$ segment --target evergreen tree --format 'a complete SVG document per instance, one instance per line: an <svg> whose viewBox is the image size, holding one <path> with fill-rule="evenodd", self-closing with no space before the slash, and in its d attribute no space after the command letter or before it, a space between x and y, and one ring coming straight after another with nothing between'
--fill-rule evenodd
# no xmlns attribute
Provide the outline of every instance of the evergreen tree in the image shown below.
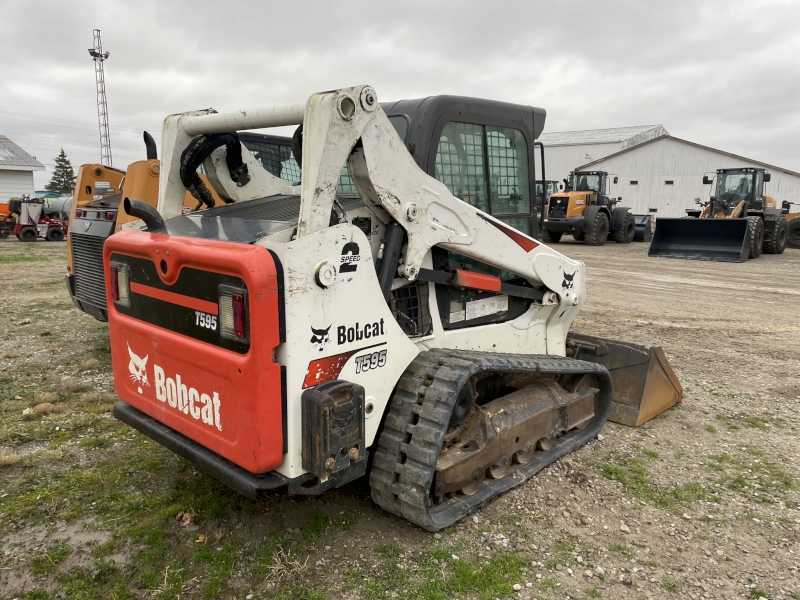
<svg viewBox="0 0 800 600"><path fill-rule="evenodd" d="M45 187L46 190L51 191L58 192L62 194L69 194L73 193L76 177L74 173L73 168L62 147L59 155L55 159L55 166L51 180Z"/></svg>

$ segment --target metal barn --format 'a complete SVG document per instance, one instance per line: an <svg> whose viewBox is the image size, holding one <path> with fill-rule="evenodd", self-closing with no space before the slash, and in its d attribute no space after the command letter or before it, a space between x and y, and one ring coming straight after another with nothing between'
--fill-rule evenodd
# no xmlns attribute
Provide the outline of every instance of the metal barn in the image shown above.
<svg viewBox="0 0 800 600"><path fill-rule="evenodd" d="M662 125L637 126L590 130L542 133L538 139L545 147L545 175L548 180L561 181L579 165L615 154L648 141L669 134ZM537 178L540 178L542 172L537 153Z"/></svg>
<svg viewBox="0 0 800 600"><path fill-rule="evenodd" d="M592 161L578 161L572 168L607 171L619 177L619 182L611 187L611 196L622 196L622 204L631 207L636 214L654 213L655 217L683 217L686 209L695 207L694 198L707 200L711 186L702 184L703 174L722 168L749 167L761 167L771 173L771 182L765 185L766 193L780 201L800 202L800 173L671 136L666 133L659 137ZM793 207L791 212L797 212L797 207Z"/></svg>

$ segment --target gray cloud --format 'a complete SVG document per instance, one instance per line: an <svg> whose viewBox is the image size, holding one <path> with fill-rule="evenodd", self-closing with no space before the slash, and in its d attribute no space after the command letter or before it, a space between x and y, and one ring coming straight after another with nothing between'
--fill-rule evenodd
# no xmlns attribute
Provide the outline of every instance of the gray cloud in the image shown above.
<svg viewBox="0 0 800 600"><path fill-rule="evenodd" d="M574 0L550 4L527 2L333 2L153 2L54 2L5 0L0 27L0 50L5 58L0 65L0 129L48 164L62 145L76 164L98 160L94 74L88 52L93 27L101 28L105 47L111 54L106 73L115 166L122 167L144 156L140 130L146 128L157 136L165 114L210 106L224 110L300 101L315 91L363 83L373 84L382 100L447 93L479 96L542 106L548 110L547 131L661 123L674 135L799 171L799 155L800 39L796 32L800 9L798 1L676 1L661 3L618 0L602 3ZM75 122L36 120L18 115L43 115Z"/></svg>

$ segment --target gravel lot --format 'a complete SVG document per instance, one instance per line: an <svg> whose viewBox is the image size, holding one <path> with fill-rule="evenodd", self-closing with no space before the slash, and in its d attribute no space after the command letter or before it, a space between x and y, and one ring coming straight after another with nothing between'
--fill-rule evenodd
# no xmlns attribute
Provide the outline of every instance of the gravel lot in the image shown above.
<svg viewBox="0 0 800 600"><path fill-rule="evenodd" d="M310 499L275 495L254 503L235 494L109 416L113 396L106 327L73 308L63 283L65 244L0 241L0 592L1 598L429 598L800 598L800 447L797 415L800 396L800 249L738 265L648 258L646 244L592 248L570 242L558 244L559 250L588 264L589 298L575 326L576 331L664 347L686 391L683 403L638 430L609 423L600 438L453 527L434 536L374 508L364 481Z"/></svg>

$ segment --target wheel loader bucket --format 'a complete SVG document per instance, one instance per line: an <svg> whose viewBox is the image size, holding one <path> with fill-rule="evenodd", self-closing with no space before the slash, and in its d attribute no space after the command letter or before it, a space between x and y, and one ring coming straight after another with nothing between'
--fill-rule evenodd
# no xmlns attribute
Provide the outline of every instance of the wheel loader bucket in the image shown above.
<svg viewBox="0 0 800 600"><path fill-rule="evenodd" d="M634 214L635 224L635 234L633 240L635 242L652 242L652 236L651 223L652 215L648 214L641 215L639 214Z"/></svg>
<svg viewBox="0 0 800 600"><path fill-rule="evenodd" d="M611 374L612 386L612 405L608 420L631 426L639 426L678 403L683 398L683 390L661 347L657 346L651 347L580 334L570 334L567 339L568 356L600 364L606 367Z"/></svg>
<svg viewBox="0 0 800 600"><path fill-rule="evenodd" d="M724 262L746 262L749 252L749 236L747 219L683 218L661 218L656 221L655 231L648 256Z"/></svg>

